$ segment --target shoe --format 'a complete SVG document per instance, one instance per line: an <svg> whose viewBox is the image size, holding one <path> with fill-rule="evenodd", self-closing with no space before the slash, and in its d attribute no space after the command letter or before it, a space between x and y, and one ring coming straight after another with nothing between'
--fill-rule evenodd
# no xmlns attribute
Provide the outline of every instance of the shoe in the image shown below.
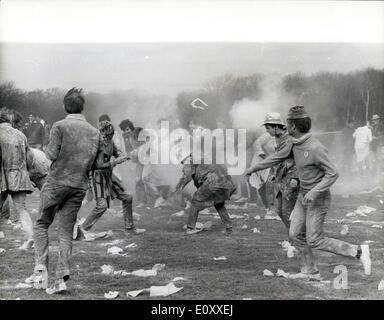
<svg viewBox="0 0 384 320"><path fill-rule="evenodd" d="M50 287L46 289L46 293L49 294L56 294L61 293L67 290L67 288L66 284L63 279L59 279L61 280L56 280Z"/></svg>
<svg viewBox="0 0 384 320"><path fill-rule="evenodd" d="M318 272L312 273L304 273L302 272L294 274L291 274L287 277L290 279L300 279L312 281L322 281L323 279L320 274L320 272L316 271Z"/></svg>
<svg viewBox="0 0 384 320"><path fill-rule="evenodd" d="M364 273L367 275L370 275L371 273L371 263L370 254L369 245L361 245L361 253L360 260L363 265L364 269Z"/></svg>
<svg viewBox="0 0 384 320"><path fill-rule="evenodd" d="M203 231L203 229L199 229L195 228L191 229L193 228L187 228L186 235L191 235L196 234L202 231Z"/></svg>
<svg viewBox="0 0 384 320"><path fill-rule="evenodd" d="M30 277L26 278L24 282L28 284L33 284L34 289L47 289L48 285L48 275L47 268L43 265L39 264L41 265L37 265L34 269L34 272Z"/></svg>
<svg viewBox="0 0 384 320"><path fill-rule="evenodd" d="M34 245L34 240L32 239L30 239L26 241L17 249L22 250L26 250L31 249Z"/></svg>

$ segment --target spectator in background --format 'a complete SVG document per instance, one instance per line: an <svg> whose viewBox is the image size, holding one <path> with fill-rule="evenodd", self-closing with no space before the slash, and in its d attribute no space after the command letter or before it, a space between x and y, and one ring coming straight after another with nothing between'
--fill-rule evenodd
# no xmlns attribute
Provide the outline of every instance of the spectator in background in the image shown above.
<svg viewBox="0 0 384 320"><path fill-rule="evenodd" d="M368 176L367 172L370 168L369 158L370 152L370 145L372 141L372 133L370 128L366 125L357 128L353 134L354 141L354 145L356 156L356 160L357 164L360 174L367 177Z"/></svg>
<svg viewBox="0 0 384 320"><path fill-rule="evenodd" d="M29 146L33 148L37 148L43 151L43 147L45 135L45 131L43 126L35 114L31 113L29 116L29 120L24 126L23 132L27 138Z"/></svg>
<svg viewBox="0 0 384 320"><path fill-rule="evenodd" d="M354 157L354 141L353 134L355 130L353 121L348 121L346 126L342 131L341 140L342 138L342 169L344 173L348 175L352 172L352 161Z"/></svg>
<svg viewBox="0 0 384 320"><path fill-rule="evenodd" d="M383 170L384 154L384 125L381 123L379 115L375 114L372 118L371 123L372 139L371 148L373 155L374 166L375 174L379 173Z"/></svg>

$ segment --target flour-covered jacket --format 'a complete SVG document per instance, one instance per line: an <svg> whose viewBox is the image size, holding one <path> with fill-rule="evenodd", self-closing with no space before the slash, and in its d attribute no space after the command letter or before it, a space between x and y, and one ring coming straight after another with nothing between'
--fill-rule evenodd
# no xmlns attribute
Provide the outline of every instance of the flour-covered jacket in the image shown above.
<svg viewBox="0 0 384 320"><path fill-rule="evenodd" d="M99 130L94 127L86 121L85 117L81 114L70 114L64 119L54 123L50 132L50 140L45 152L48 159L52 161L51 167L47 179L47 183L51 183L59 185L87 190L88 186L89 173L95 161L98 152L101 146L101 139Z"/></svg>
<svg viewBox="0 0 384 320"><path fill-rule="evenodd" d="M0 192L13 191L19 191L32 192L33 188L29 176L27 165L28 158L31 151L30 150L28 145L26 136L20 131L14 128L8 123L0 123L0 161L1 165L0 184Z"/></svg>

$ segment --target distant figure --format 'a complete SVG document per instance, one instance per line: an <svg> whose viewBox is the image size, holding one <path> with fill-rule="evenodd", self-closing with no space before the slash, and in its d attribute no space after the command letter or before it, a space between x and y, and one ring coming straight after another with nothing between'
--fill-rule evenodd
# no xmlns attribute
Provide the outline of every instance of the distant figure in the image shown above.
<svg viewBox="0 0 384 320"><path fill-rule="evenodd" d="M384 160L384 126L381 122L381 119L379 115L373 115L371 122L372 138L371 148L373 155L373 157L375 173L379 173L383 170L384 166L383 164Z"/></svg>
<svg viewBox="0 0 384 320"><path fill-rule="evenodd" d="M45 136L45 132L44 127L38 119L36 115L32 112L29 116L29 121L24 125L24 129L23 132L26 136L27 137L29 146L33 148L37 148L41 150L43 150L44 140Z"/></svg>
<svg viewBox="0 0 384 320"><path fill-rule="evenodd" d="M352 170L352 166L354 155L354 141L353 134L355 130L354 125L354 123L350 121L349 123L348 121L346 126L342 131L342 139L341 137L342 145L342 150L341 148L343 162L342 160L342 169L345 174L351 174Z"/></svg>
<svg viewBox="0 0 384 320"><path fill-rule="evenodd" d="M353 134L353 137L355 140L354 146L355 150L357 166L358 166L360 174L367 175L367 172L370 167L369 159L370 151L370 144L372 141L372 133L370 128L367 125L357 128Z"/></svg>

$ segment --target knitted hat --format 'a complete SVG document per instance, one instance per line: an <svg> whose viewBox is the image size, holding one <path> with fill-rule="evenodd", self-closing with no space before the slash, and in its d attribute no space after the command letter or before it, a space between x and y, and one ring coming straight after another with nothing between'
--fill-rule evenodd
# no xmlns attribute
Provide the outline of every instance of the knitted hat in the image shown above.
<svg viewBox="0 0 384 320"><path fill-rule="evenodd" d="M305 106L293 106L295 107L291 107L289 111L287 116L287 120L301 119L309 117L309 116L304 107Z"/></svg>

